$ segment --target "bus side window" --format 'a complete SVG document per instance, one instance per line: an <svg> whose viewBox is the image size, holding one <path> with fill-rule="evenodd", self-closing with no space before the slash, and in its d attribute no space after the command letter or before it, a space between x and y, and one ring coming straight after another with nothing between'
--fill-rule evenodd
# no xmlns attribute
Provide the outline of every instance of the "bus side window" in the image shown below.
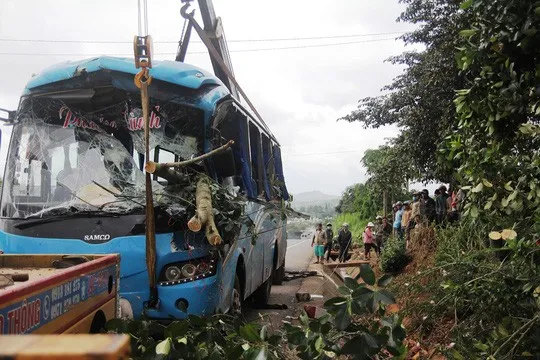
<svg viewBox="0 0 540 360"><path fill-rule="evenodd" d="M269 200L277 198L277 193L274 188L274 186L278 186L275 175L274 160L272 152L271 142L268 136L262 134L262 145L264 164L264 169L266 176L266 182L265 187L267 198Z"/></svg>
<svg viewBox="0 0 540 360"><path fill-rule="evenodd" d="M259 130L256 125L250 122L249 125L250 150L251 154L252 177L256 184L256 192L257 196L264 195L263 172L263 163L261 143L261 136Z"/></svg>

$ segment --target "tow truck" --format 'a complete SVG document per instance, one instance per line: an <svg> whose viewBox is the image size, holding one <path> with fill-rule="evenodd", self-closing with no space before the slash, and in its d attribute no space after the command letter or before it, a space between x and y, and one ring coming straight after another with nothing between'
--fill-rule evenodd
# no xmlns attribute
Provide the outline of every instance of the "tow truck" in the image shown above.
<svg viewBox="0 0 540 360"><path fill-rule="evenodd" d="M11 255L1 254L0 259L0 335L80 333L99 333L107 321L117 316L119 311L118 301L119 273L119 256L114 254L104 255Z"/></svg>

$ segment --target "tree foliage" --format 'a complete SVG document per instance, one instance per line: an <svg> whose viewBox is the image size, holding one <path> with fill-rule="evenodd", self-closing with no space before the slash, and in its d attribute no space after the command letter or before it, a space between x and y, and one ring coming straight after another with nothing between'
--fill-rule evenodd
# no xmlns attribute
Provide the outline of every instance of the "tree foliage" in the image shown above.
<svg viewBox="0 0 540 360"><path fill-rule="evenodd" d="M354 359L391 358L404 358L407 350L403 344L405 333L399 315L386 315L386 305L395 303L393 295L385 289L392 278L385 275L377 280L374 273L369 265L364 264L359 275L365 281L360 284L352 278L345 279L345 285L338 289L341 296L330 299L323 305L328 313L316 319L310 319L305 312L300 316L297 324L286 323L282 330L276 330L269 325L254 322L246 323L238 317L220 314L203 318L190 315L187 319L174 321L166 326L154 321L143 320L137 321L114 319L107 324L107 331L131 334L134 358L157 359L281 359L293 352L301 359L331 359L341 356L348 356ZM370 319L367 324L357 321L359 314Z"/></svg>
<svg viewBox="0 0 540 360"><path fill-rule="evenodd" d="M473 0L464 2L462 8L472 19L469 25L460 29L462 41L458 57L458 65L465 82L463 87L458 90L455 101L459 124L447 139L442 155L448 160L460 165L458 171L461 183L471 185L471 203L468 211L474 218L483 211L490 216L499 215L510 216L506 219L531 219L540 206L540 188L537 184L540 177L540 66L540 3L528 0L512 1Z"/></svg>
<svg viewBox="0 0 540 360"><path fill-rule="evenodd" d="M360 121L367 127L378 127L391 124L400 126L401 131L394 144L398 153L406 154L419 180L431 180L435 179L449 181L452 176L452 166L438 161L437 152L439 145L455 124L454 89L462 87L462 79L455 61L455 50L459 43L459 26L464 20L464 15L459 12L459 1L453 0L403 0L407 7L398 20L420 25L418 29L401 37L406 44L419 44L426 49L422 51L409 51L389 59L392 64L406 66L404 72L382 89L387 93L381 96L361 99L358 108L343 119L349 121Z"/></svg>

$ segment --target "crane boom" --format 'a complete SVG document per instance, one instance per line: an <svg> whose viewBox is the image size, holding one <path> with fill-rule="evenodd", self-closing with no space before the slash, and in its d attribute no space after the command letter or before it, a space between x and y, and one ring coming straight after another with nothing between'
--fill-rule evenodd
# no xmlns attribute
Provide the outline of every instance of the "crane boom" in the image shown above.
<svg viewBox="0 0 540 360"><path fill-rule="evenodd" d="M214 47L230 72L234 77L234 73L221 20L221 18L216 17L213 5L212 0L198 0L199 8L203 22L204 30ZM230 79L227 73L222 68L219 63L211 54L210 57L214 73L225 85L234 97L238 99L238 91L235 85ZM191 23L189 23L185 35L181 40L176 59L178 61L183 61L187 51L191 30ZM189 3L194 0L182 0L183 3Z"/></svg>

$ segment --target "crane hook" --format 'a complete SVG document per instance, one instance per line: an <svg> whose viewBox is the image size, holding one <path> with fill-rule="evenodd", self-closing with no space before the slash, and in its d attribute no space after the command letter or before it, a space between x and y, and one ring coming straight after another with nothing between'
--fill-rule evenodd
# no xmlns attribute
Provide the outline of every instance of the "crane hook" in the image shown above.
<svg viewBox="0 0 540 360"><path fill-rule="evenodd" d="M187 12L191 4L190 4L192 0L181 0L182 4L183 2L184 4L181 8L180 12L181 16L185 19L188 19L194 15L195 10L191 10L193 11L190 13Z"/></svg>

